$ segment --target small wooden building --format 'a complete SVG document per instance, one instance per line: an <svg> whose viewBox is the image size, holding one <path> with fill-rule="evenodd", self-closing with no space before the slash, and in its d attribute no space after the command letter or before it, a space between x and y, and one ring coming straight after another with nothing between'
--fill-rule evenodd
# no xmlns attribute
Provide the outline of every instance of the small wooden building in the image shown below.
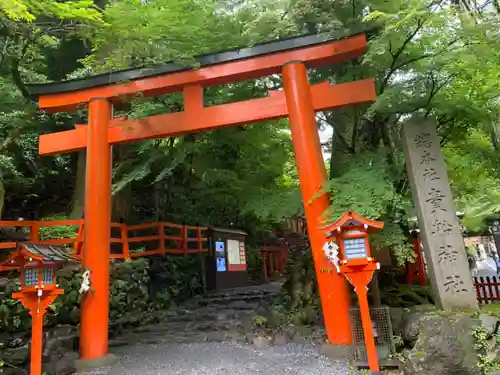
<svg viewBox="0 0 500 375"><path fill-rule="evenodd" d="M206 277L208 290L224 289L247 286L249 282L246 259L245 241L247 234L243 231L236 229L210 228L210 251L209 255L206 259Z"/></svg>

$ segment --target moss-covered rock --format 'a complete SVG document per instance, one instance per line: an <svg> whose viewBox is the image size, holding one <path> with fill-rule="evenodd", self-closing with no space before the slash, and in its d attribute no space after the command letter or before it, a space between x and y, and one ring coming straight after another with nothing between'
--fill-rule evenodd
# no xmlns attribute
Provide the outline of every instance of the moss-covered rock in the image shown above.
<svg viewBox="0 0 500 375"><path fill-rule="evenodd" d="M457 313L430 312L422 309L419 313L415 312L411 314L413 321L412 325L418 332L412 349L404 351L405 360L404 365L405 375L441 375L445 374L466 375L480 375L481 371L477 364L476 340L473 335L475 327L480 326L480 321L467 314ZM407 338L413 338L413 330Z"/></svg>
<svg viewBox="0 0 500 375"><path fill-rule="evenodd" d="M412 347L419 336L421 323L421 319L425 317L428 313L432 311L436 311L436 307L433 305L422 305L418 306L415 306L407 310L402 320L401 331L402 337L404 341L406 346Z"/></svg>

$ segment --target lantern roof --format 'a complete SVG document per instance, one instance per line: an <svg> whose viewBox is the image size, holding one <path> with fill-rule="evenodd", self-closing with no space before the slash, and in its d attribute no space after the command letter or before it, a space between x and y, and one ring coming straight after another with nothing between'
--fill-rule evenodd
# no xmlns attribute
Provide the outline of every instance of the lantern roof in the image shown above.
<svg viewBox="0 0 500 375"><path fill-rule="evenodd" d="M384 227L384 223L382 222L366 218L354 211L346 211L341 217L334 222L324 227L328 232L328 236L332 235L335 230L336 232L339 228L343 228L353 226L365 226L368 233L376 232L380 230Z"/></svg>
<svg viewBox="0 0 500 375"><path fill-rule="evenodd" d="M0 264L0 271L4 268L12 269L12 267L20 267L28 263L37 262L44 264L45 263L64 263L72 259L65 251L64 247L45 244L23 243L18 243L16 249L9 257L9 258Z"/></svg>

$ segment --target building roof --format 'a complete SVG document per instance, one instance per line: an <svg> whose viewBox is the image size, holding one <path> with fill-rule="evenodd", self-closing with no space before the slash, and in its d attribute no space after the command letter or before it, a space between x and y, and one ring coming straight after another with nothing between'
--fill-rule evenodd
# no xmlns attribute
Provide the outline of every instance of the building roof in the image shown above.
<svg viewBox="0 0 500 375"><path fill-rule="evenodd" d="M234 228L227 228L213 227L208 228L214 232L221 233L234 234L247 236L248 234L242 230Z"/></svg>

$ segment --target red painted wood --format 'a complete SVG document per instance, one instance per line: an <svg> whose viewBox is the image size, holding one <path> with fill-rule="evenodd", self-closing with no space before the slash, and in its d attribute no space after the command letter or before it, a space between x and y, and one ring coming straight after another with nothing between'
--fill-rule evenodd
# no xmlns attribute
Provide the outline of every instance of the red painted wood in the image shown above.
<svg viewBox="0 0 500 375"><path fill-rule="evenodd" d="M366 35L362 33L340 40L331 41L318 45L236 61L218 64L191 70L138 79L130 82L55 94L41 95L38 99L39 108L51 112L72 111L80 109L80 105L86 105L93 98L107 98L112 100L122 97L127 97L139 94L144 97L155 96L181 91L185 86L207 86L218 85L247 80L280 73L282 66L288 62L299 60L307 63L309 67L317 67L351 60L363 54L367 47Z"/></svg>
<svg viewBox="0 0 500 375"><path fill-rule="evenodd" d="M130 120L121 118L112 120L108 129L108 142L112 144L173 136L177 136L220 128L261 122L271 119L283 118L288 116L285 94L280 91L271 91L268 97L208 107L199 108L199 94L193 89L185 91L186 108L184 112L168 113L135 120ZM329 86L328 82L311 86L311 92L314 110L318 111L330 109L336 109L351 105L373 102L376 97L374 79L368 79ZM57 154L63 152L71 152L86 148L87 142L87 131L86 126L80 126L73 130L41 135L39 143L39 154L44 155ZM191 97L186 97L190 93ZM196 117L196 121L191 120Z"/></svg>
<svg viewBox="0 0 500 375"><path fill-rule="evenodd" d="M488 304L495 301L500 301L500 279L495 276L490 277L474 277L474 285L476 289L477 299L480 304Z"/></svg>

